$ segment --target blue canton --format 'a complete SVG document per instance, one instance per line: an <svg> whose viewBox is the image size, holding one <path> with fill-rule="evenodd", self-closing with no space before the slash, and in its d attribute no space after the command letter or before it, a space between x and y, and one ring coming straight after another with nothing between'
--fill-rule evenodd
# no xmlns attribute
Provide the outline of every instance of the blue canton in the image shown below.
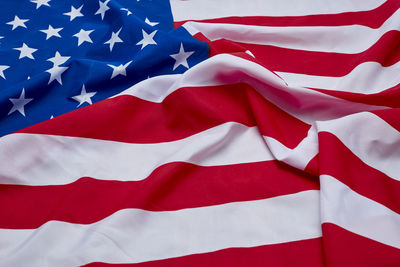
<svg viewBox="0 0 400 267"><path fill-rule="evenodd" d="M208 44L197 41L183 28L173 29L173 21L169 1L162 0L14 0L0 2L0 136L4 135L109 97L122 91L142 80L151 77L166 74L181 73L208 57Z"/></svg>

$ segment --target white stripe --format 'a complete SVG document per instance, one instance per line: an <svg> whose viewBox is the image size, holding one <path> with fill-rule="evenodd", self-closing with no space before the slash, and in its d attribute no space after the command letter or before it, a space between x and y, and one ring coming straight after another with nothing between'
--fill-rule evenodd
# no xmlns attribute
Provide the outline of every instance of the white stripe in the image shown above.
<svg viewBox="0 0 400 267"><path fill-rule="evenodd" d="M308 132L307 137L302 140L294 149L290 149L286 147L277 140L271 137L263 137L269 149L275 158L278 160L286 163L293 167L304 170L308 164L318 153L318 138L316 130L313 125Z"/></svg>
<svg viewBox="0 0 400 267"><path fill-rule="evenodd" d="M77 266L96 261L110 263L134 263L176 257L198 253L204 253L232 247L251 247L269 244L274 244L321 237L319 210L319 191L313 190L262 200L231 203L222 205L163 212L153 212L135 209L121 210L107 218L94 224L84 225L53 221L48 222L36 230L18 230L0 229L0 256L3 266Z"/></svg>
<svg viewBox="0 0 400 267"><path fill-rule="evenodd" d="M373 62L364 62L356 67L347 75L340 77L330 77L280 72L275 72L281 77L290 85L295 86L300 86L321 89L368 94L378 93L400 84L400 62L388 67L382 67L381 63Z"/></svg>
<svg viewBox="0 0 400 267"><path fill-rule="evenodd" d="M345 117L335 120L323 122L317 122L317 127L319 132L325 131L333 134L340 139L341 142L366 164L384 173L394 179L400 180L400 133L386 122L374 114L367 112L363 112Z"/></svg>
<svg viewBox="0 0 400 267"><path fill-rule="evenodd" d="M293 149L288 148L274 138L261 136L257 127L248 127L238 123L228 122L178 141L149 144L135 144L93 139L88 138L18 133L5 136L0 139L0 182L4 184L47 185L67 184L86 176L104 180L131 180L135 181L144 179L149 176L152 171L161 165L172 162L186 162L204 166L213 166L275 160L283 161L296 168L304 169L308 163L318 152L318 142L314 126L309 131L308 136Z"/></svg>
<svg viewBox="0 0 400 267"><path fill-rule="evenodd" d="M32 134L24 134L18 133L5 136L0 139L0 184L53 185L70 183L82 177L91 177L104 180L143 180L156 168L170 162L187 162L203 166L211 166L264 161L273 159L257 127L248 127L238 123L229 122L177 141L151 144L134 144L85 138Z"/></svg>
<svg viewBox="0 0 400 267"><path fill-rule="evenodd" d="M330 52L352 54L363 52L376 43L383 34L392 30L399 30L400 20L400 10L397 10L379 29L374 29L364 26L359 25L341 26L309 26L301 27L297 26L285 27L253 26L249 25L194 22L188 22L183 25L192 35L200 32L211 40L218 40L223 38L229 40L244 43L266 45L271 45L280 47L300 50Z"/></svg>
<svg viewBox="0 0 400 267"><path fill-rule="evenodd" d="M277 1L255 0L248 1L234 0L193 0L189 1L175 0L170 0L174 21L197 20L236 16L300 16L317 14L332 14L346 12L364 11L374 9L385 2L382 0L367 0L359 1L337 0L333 1L319 0L305 0L299 1L283 0Z"/></svg>
<svg viewBox="0 0 400 267"><path fill-rule="evenodd" d="M381 109L386 109L387 107L369 105L352 102L337 98L302 87L294 86L289 86L279 77L265 68L255 63L242 58L226 54L221 54L208 59L191 68L183 74L175 75L161 76L149 79L137 84L123 92L119 95L132 95L145 100L159 103L164 100L167 96L182 87L200 87L213 86L242 83L250 85L268 100L286 112L303 121L310 124L317 120L323 121L340 117L357 112Z"/></svg>
<svg viewBox="0 0 400 267"><path fill-rule="evenodd" d="M322 222L331 223L335 224L347 230L362 236L366 237L393 247L400 248L400 215L380 204L353 191L347 186L331 176L325 175L320 175L321 187L321 216Z"/></svg>

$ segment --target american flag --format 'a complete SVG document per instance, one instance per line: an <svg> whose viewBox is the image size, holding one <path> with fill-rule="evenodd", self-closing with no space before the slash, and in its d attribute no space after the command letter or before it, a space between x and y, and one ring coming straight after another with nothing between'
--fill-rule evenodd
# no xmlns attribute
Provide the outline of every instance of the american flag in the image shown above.
<svg viewBox="0 0 400 267"><path fill-rule="evenodd" d="M0 185L0 266L91 266L112 265L155 266L400 266L400 35L400 0L336 1L313 0L293 1L186 0L94 1L19 0L1 4L0 77L3 93L0 97Z"/></svg>

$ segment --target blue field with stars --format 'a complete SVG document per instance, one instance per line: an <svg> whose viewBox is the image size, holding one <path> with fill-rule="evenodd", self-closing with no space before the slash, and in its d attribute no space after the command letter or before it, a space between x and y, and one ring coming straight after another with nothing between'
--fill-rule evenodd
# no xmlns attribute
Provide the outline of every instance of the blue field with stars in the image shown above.
<svg viewBox="0 0 400 267"><path fill-rule="evenodd" d="M168 74L181 73L208 57L208 44L197 41L183 28L174 29L169 1L165 0L106 0L102 1L88 0L15 0L0 2L0 136L1 136L112 96L149 77Z"/></svg>

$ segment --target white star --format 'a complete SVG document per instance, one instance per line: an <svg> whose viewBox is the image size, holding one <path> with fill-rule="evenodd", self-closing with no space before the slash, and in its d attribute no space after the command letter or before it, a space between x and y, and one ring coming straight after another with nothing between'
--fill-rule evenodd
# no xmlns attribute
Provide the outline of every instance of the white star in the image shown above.
<svg viewBox="0 0 400 267"><path fill-rule="evenodd" d="M80 32L79 32L72 36L79 38L78 39L78 46L80 46L83 42L87 41L85 42L93 43L90 37L89 38L89 34L93 32L95 30L90 30L86 31L82 29L81 28Z"/></svg>
<svg viewBox="0 0 400 267"><path fill-rule="evenodd" d="M55 56L51 58L47 59L47 61L49 61L53 63L53 66L58 66L63 64L71 57L67 56L61 56L59 52L57 51L56 50Z"/></svg>
<svg viewBox="0 0 400 267"><path fill-rule="evenodd" d="M0 65L0 76L4 79L6 79L4 74L4 70L8 69L10 67L5 65Z"/></svg>
<svg viewBox="0 0 400 267"><path fill-rule="evenodd" d="M16 111L18 111L24 116L25 116L24 107L27 104L33 100L34 99L28 98L26 100L25 96L25 92L23 88L21 94L19 98L12 98L8 99L13 103L13 106L9 112L8 115Z"/></svg>
<svg viewBox="0 0 400 267"><path fill-rule="evenodd" d="M126 76L126 68L133 62L131 61L130 61L123 65L121 63L119 66L115 66L110 64L106 64L110 67L113 68L113 72L110 79L112 79L117 76L120 75Z"/></svg>
<svg viewBox="0 0 400 267"><path fill-rule="evenodd" d="M103 44L109 44L110 46L110 52L111 52L115 43L123 43L123 39L122 41L119 37L120 31L121 33L122 28L120 28L116 33L112 32L112 35L110 39Z"/></svg>
<svg viewBox="0 0 400 267"><path fill-rule="evenodd" d="M7 24L12 25L12 30L16 29L18 27L22 27L27 28L25 24L25 22L29 21L29 19L21 19L17 16L15 14L14 20L6 23Z"/></svg>
<svg viewBox="0 0 400 267"><path fill-rule="evenodd" d="M34 59L33 55L32 55L37 49L32 48L28 47L24 42L23 45L19 48L14 48L14 50L19 50L20 52L19 60L20 59L26 57L31 58L29 59Z"/></svg>
<svg viewBox="0 0 400 267"><path fill-rule="evenodd" d="M159 22L152 22L148 20L150 19L146 18L145 20L145 24L146 23L151 26L155 26L159 24Z"/></svg>
<svg viewBox="0 0 400 267"><path fill-rule="evenodd" d="M81 91L81 93L82 94L71 97L73 99L79 102L78 107L84 103L87 102L88 104L92 104L91 96L92 97L98 92L91 92L87 93L85 87L85 85L83 85Z"/></svg>
<svg viewBox="0 0 400 267"><path fill-rule="evenodd" d="M131 15L132 13L129 9L125 8L121 8L120 10L125 11L127 12L127 16Z"/></svg>
<svg viewBox="0 0 400 267"><path fill-rule="evenodd" d="M49 73L50 73L50 77L48 83L49 85L52 81L56 80L58 81L60 85L62 85L62 81L61 76L69 67L67 67L53 66L53 67L45 71Z"/></svg>
<svg viewBox="0 0 400 267"><path fill-rule="evenodd" d="M51 6L47 3L51 1L52 0L31 0L32 3L36 3L36 9L37 9L43 5L47 6Z"/></svg>
<svg viewBox="0 0 400 267"><path fill-rule="evenodd" d="M157 45L157 44L153 39L157 31L158 30L153 31L152 33L148 34L142 29L142 31L143 39L136 44L137 45L142 45L141 50L148 45L154 44Z"/></svg>
<svg viewBox="0 0 400 267"><path fill-rule="evenodd" d="M182 65L187 68L189 68L187 61L187 60L194 52L195 51L185 52L184 49L183 44L181 43L179 52L176 54L169 55L176 60L175 61L173 68L174 71L178 66Z"/></svg>
<svg viewBox="0 0 400 267"><path fill-rule="evenodd" d="M69 16L70 16L70 21L71 21L77 17L81 17L84 15L81 12L81 10L83 6L82 4L78 9L77 9L72 6L71 7L71 11L63 14Z"/></svg>
<svg viewBox="0 0 400 267"><path fill-rule="evenodd" d="M42 32L46 34L47 36L46 35L46 40L47 40L53 36L61 38L60 34L58 33L64 28L53 28L50 24L47 30L39 30Z"/></svg>
<svg viewBox="0 0 400 267"><path fill-rule="evenodd" d="M108 4L110 0L107 0L103 2L99 1L99 9L96 11L95 15L100 14L103 21L105 13L105 12L110 9L107 5Z"/></svg>

